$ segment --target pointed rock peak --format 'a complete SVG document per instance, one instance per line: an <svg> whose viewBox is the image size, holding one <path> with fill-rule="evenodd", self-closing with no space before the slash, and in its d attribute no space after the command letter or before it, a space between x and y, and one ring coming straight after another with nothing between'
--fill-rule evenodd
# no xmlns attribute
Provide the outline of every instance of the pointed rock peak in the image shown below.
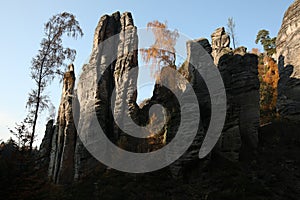
<svg viewBox="0 0 300 200"><path fill-rule="evenodd" d="M72 64L71 63L68 67L68 71L71 72L71 71L74 72L74 65Z"/></svg>

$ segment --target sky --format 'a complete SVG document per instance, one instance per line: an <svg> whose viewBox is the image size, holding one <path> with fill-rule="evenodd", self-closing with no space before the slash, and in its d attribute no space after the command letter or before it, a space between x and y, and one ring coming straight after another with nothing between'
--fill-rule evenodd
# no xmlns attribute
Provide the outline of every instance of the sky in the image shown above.
<svg viewBox="0 0 300 200"><path fill-rule="evenodd" d="M280 28L284 13L293 0L257 0L247 1L229 0L225 1L217 0L202 1L198 0L153 0L149 1L133 0L80 0L11 0L0 2L0 25L1 29L0 36L0 68L0 89L1 93L0 104L0 140L6 141L11 135L7 128L13 128L15 124L23 120L27 113L26 104L28 93L34 85L29 75L32 58L37 54L43 34L43 26L51 16L65 11L73 13L76 17L85 35L80 39L74 40L68 39L64 41L64 46L76 49L77 55L74 63L76 74L80 73L82 65L87 62L91 51L94 31L100 17L105 14L111 14L116 11L124 12L128 11L132 13L135 25L139 28L145 28L147 23L154 20L167 21L170 29L176 29L188 38L193 39L204 37L209 39L212 32L217 28L222 26L226 27L228 18L232 16L236 24L236 34L239 45L245 46L249 49L262 47L254 43L257 32L262 29L269 29L271 38L276 36ZM143 82L139 78L139 100L145 98L151 94L151 85L153 81L150 76L149 70L143 69L140 73ZM54 105L58 110L62 87L58 81L54 81L47 91ZM41 116L38 125L36 146L40 143L44 134L47 114L45 111ZM140 87L147 84L147 87Z"/></svg>

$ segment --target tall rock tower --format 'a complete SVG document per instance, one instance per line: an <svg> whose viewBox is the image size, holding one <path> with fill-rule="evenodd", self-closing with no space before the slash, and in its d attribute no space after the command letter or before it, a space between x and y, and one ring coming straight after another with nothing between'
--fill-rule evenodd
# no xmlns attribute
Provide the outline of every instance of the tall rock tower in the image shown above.
<svg viewBox="0 0 300 200"><path fill-rule="evenodd" d="M106 167L89 154L81 139L92 138L97 131L90 133L86 133L79 138L75 125L79 122L81 127L88 128L91 124L91 117L92 113L96 113L97 119L106 135L112 142L117 143L123 137L127 137L115 123L113 119L121 121L126 116L131 117L137 113L138 107L136 103L136 90L137 74L129 75L129 70L136 68L138 64L137 49L138 41L136 27L134 26L131 14L127 12L122 14L118 12L111 15L105 15L101 17L95 31L92 52L90 58L89 63L84 65L82 71L76 91L74 92L75 77L73 64L69 66L69 70L64 74L62 96L58 114L57 123L53 126L53 120L48 123L45 137L41 146L42 157L45 157L43 166L48 164L48 175L51 181L60 184L66 184L82 178L97 170L104 171ZM74 96L78 97L82 100L80 104ZM100 80L98 74L104 72ZM115 95L112 96L115 87ZM128 106L129 110L123 110Z"/></svg>
<svg viewBox="0 0 300 200"><path fill-rule="evenodd" d="M52 181L59 183L65 183L72 182L73 178L74 170L74 156L76 140L77 135L72 112L72 103L75 80L74 66L70 64L68 71L64 74L63 83L61 102L59 108L57 120L57 125L55 125L51 143L50 161L48 170L48 174Z"/></svg>

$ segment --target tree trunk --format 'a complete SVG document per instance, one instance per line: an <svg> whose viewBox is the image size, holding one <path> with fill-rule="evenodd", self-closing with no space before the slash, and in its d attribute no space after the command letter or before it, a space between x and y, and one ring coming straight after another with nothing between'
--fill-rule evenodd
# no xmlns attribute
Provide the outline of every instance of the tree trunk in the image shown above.
<svg viewBox="0 0 300 200"><path fill-rule="evenodd" d="M41 80L42 68L41 66L41 71L38 84L38 90L37 103L36 104L34 117L33 124L32 133L30 139L30 151L31 153L32 149L35 133L36 125L38 117L38 113L40 104L41 86Z"/></svg>

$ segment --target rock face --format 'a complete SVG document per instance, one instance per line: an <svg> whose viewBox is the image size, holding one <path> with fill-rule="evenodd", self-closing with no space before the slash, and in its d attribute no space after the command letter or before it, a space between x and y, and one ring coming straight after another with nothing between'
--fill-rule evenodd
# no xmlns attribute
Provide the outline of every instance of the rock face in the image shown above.
<svg viewBox="0 0 300 200"><path fill-rule="evenodd" d="M285 57L285 64L288 65L293 65L294 67L293 74L292 72L291 77L300 79L300 24L300 0L295 0L294 2L288 9L285 13L281 27L276 40L276 45L277 57L281 56L281 55Z"/></svg>
<svg viewBox="0 0 300 200"><path fill-rule="evenodd" d="M74 123L72 111L72 103L73 93L75 81L74 66L70 64L69 71L66 72L63 79L63 89L62 93L61 102L58 113L57 124L54 129L54 133L52 137L51 146L51 150L49 168L48 174L52 181L56 183L69 183L73 181L74 171L74 156L76 140L77 135L76 130Z"/></svg>
<svg viewBox="0 0 300 200"><path fill-rule="evenodd" d="M53 182L60 184L64 184L81 179L96 171L105 171L106 167L95 159L87 150L82 141L96 137L100 130L94 129L77 136L76 125L79 133L81 128L90 130L94 123L98 123L111 142L129 151L136 152L148 152L164 146L174 138L178 130L181 115L179 101L175 95L180 94L182 99L186 98L188 103L182 107L186 113L193 113L196 105L183 95L188 89L186 82L182 80L175 84L173 92L160 84L164 81L173 81L172 77L168 76L168 71L163 68L161 79L157 82L151 99L147 100L141 108L136 104L137 93L138 51L138 40L137 31L130 13L122 13L116 12L110 16L105 14L100 20L95 31L94 42L90 60L83 67L76 92L73 91L75 81L74 68L72 64L64 76L62 96L56 126L51 120L48 124L45 137L41 146L41 156L47 158L42 162L48 166L48 175ZM195 124L190 118L182 120L189 126L183 128L187 135L191 126L198 127L198 132L192 144L183 156L171 165L170 169L174 176L180 176L189 165L198 162L205 163L210 158L199 161L198 154L210 122L211 102L206 84L202 77L189 62L193 60L199 66L203 65L201 52L197 51L194 45L200 45L208 52L207 57L216 63L224 81L226 89L228 106L226 124L216 150L229 159L238 160L241 146L248 150L252 150L256 148L258 142L257 135L257 130L259 123L259 85L257 67L257 56L250 54L246 54L246 48L241 47L234 51L229 48L230 42L229 37L225 32L224 28L219 28L212 35L212 47L205 38L187 42L187 61L179 70L190 82L192 86L191 90L195 91L201 112L199 124ZM164 115L166 123L155 138L139 139L128 135L126 131L133 129L132 123L125 120L127 118L132 119L137 125L144 126L150 121L149 110L154 104L161 104L165 108ZM153 129L158 128L155 123ZM211 67L215 67L211 61ZM92 116L96 114L96 120Z"/></svg>
<svg viewBox="0 0 300 200"><path fill-rule="evenodd" d="M217 65L221 56L230 52L231 50L229 46L230 46L230 36L225 32L225 28L223 27L219 27L221 28L217 28L213 34L211 35L212 43L212 57L213 55L215 65Z"/></svg>
<svg viewBox="0 0 300 200"><path fill-rule="evenodd" d="M138 40L136 31L131 14L126 12L121 15L117 12L110 16L105 15L101 18L95 32L93 49L89 63L83 67L83 71L80 77L80 84L77 89L78 98L82 100L80 106L80 126L87 129L90 125L93 113L96 112L100 124L105 134L114 144L119 144L122 139L122 143L130 143L127 147L135 149L133 142L129 136L125 135L115 122L121 123L125 116L130 117L137 113L138 106L136 104L136 84L137 74L129 74L130 70L137 72L137 70L131 70L137 67L138 63L137 58L137 48ZM102 169L106 168L98 162L84 150L83 144L81 142L76 146L75 155L75 179L80 179L83 174L88 174L94 167ZM86 135L81 135L81 138L94 138L93 134L98 134L96 129L94 132ZM97 73L104 73L98 83L94 68ZM108 42L102 42L109 38ZM124 110L127 106L129 110ZM123 124L128 129L127 124ZM113 92L115 87L115 94Z"/></svg>
<svg viewBox="0 0 300 200"><path fill-rule="evenodd" d="M191 63L201 66L199 56L202 55L197 46L201 45L210 55L212 49L207 39L202 38L200 39L187 42L187 60L183 65L178 71L184 75L189 81L194 91L198 101L198 105L192 103L184 106L185 112L190 113L195 110L197 105L200 108L200 120L198 126L198 130L193 142L189 148L180 158L170 165L170 170L174 178L182 177L186 172L190 165L198 166L195 164L200 161L198 156L203 140L205 136L205 132L207 127L209 123L210 111L210 100L208 90L204 81L195 68ZM167 136L174 135L176 134L175 129L168 128L168 132ZM180 120L177 120L178 116L174 117L175 123L173 126L180 123ZM205 167L204 162L201 163L202 168ZM170 141L172 138L167 137L167 141ZM184 96L181 98L189 98L189 96ZM184 130L190 130L188 128ZM201 168L197 169L201 171ZM171 123L169 126L173 124Z"/></svg>
<svg viewBox="0 0 300 200"><path fill-rule="evenodd" d="M128 74L130 69L137 68L138 63L136 50L138 42L136 31L131 14L127 13L121 14L117 12L110 16L104 15L100 20L95 31L94 42L92 52L89 63L83 66L83 71L80 77L80 85L78 85L77 92L73 94L75 79L74 70L74 66L70 65L68 73L67 71L64 76L62 96L58 114L57 125L53 126L53 121L49 121L41 149L41 154L46 158L49 154L49 159L44 162L49 164L48 171L49 178L54 182L60 184L65 184L82 178L97 170L103 171L106 167L93 158L84 146L81 139L87 137L94 137L91 135L85 135L79 139L75 126L80 118L81 126L90 126L90 114L96 111L97 118L103 130L109 139L116 144L123 136L130 145L127 146L133 147L133 143L118 127L114 122L113 113L116 120L122 120L125 115L132 117L137 120L138 107L136 103L136 88L137 74ZM98 82L93 69L96 69L96 73L104 72L102 78ZM76 102L72 102L75 96L84 100L80 105ZM112 36L111 40L103 45L98 45ZM126 107L124 104L128 105L129 111L122 110ZM116 88L115 96L112 97L114 88ZM86 115L78 115L84 113Z"/></svg>
<svg viewBox="0 0 300 200"><path fill-rule="evenodd" d="M256 55L246 53L247 48L242 46L234 50L230 49L230 37L225 33L225 29L223 27L218 29L211 35L212 41L212 54L215 62L220 72L224 82L227 98L227 113L225 125L223 129L223 132L216 148L219 153L231 160L239 160L241 152L248 152L250 155L257 148L258 142L258 131L260 114L259 107L259 89L260 85L258 77L258 59Z"/></svg>
<svg viewBox="0 0 300 200"><path fill-rule="evenodd" d="M136 103L137 97L137 92L138 62L138 44L137 29L134 25L132 17L130 13L124 13L120 19L120 25L121 29L120 40L117 49L117 58L114 69L114 82L115 86L116 94L114 101L114 118L119 124L114 126L114 134L117 139L128 143L126 149L134 151L138 149L138 144L134 144L138 141L123 132L119 127L120 123L126 130L134 130L131 121L122 121L126 118L129 119L133 119L134 121L138 121L138 117L137 115L139 108Z"/></svg>
<svg viewBox="0 0 300 200"><path fill-rule="evenodd" d="M293 120L299 121L300 109L300 68L300 21L300 0L295 0L293 4L289 7L284 16L281 28L278 34L276 42L276 49L278 58L278 63L280 79L278 85L278 94L277 107L279 112L282 117L287 118Z"/></svg>
<svg viewBox="0 0 300 200"><path fill-rule="evenodd" d="M215 152L230 160L235 161L239 160L242 152L253 153L257 147L258 143L259 111L259 95L258 62L257 56L253 54L246 54L246 47L240 47L233 51L228 48L229 44L227 42L225 46L221 47L221 51L216 55L218 62L218 67L224 82L227 98L227 113L225 125L220 139L215 149ZM211 157L209 156L202 160L198 160L198 153L201 146L210 122L211 102L208 89L202 77L190 63L193 58L198 58L201 52L195 51L194 45L200 45L210 54L214 48L211 47L207 39L203 38L187 42L187 61L179 70L191 83L197 96L201 114L201 121L198 128L198 132L191 146L184 155L170 166L171 171L174 176L179 176L187 170L191 170L190 165L198 166L197 170L204 169ZM211 67L217 67L212 65ZM167 136L171 134L169 132ZM198 161L199 165L196 164ZM220 31L221 29L216 29Z"/></svg>
<svg viewBox="0 0 300 200"><path fill-rule="evenodd" d="M217 66L223 79L226 91L227 99L227 114L223 132L216 148L216 152L218 152L230 160L238 160L240 156L241 147L242 148L252 151L257 147L258 142L259 112L259 83L257 66L258 66L257 56L250 54L246 54L246 47L240 47L232 51L229 47L230 43L229 38L225 33L223 28L218 28L212 35L212 47L211 49L209 43L205 38L193 41L199 43L210 54L212 48L212 53L214 57L214 62L218 62ZM189 73L193 76L192 81L194 89L199 97L199 103L201 111L201 120L205 131L206 131L210 121L210 114L211 104L208 90L201 76L190 71Z"/></svg>
<svg viewBox="0 0 300 200"><path fill-rule="evenodd" d="M41 144L40 146L39 155L39 167L42 169L46 168L46 170L49 166L50 159L51 149L52 140L55 128L54 124L54 120L49 120L46 126L45 134Z"/></svg>
<svg viewBox="0 0 300 200"><path fill-rule="evenodd" d="M258 133L260 113L259 106L260 95L259 94L259 87L260 85L258 77L258 59L256 55L252 54L238 55L240 54L225 54L220 58L218 66L225 85L227 98L227 115L223 133L219 142L219 148L221 149L221 153L226 157L233 160L238 160L241 147L244 152L252 152L257 148L258 142Z"/></svg>
<svg viewBox="0 0 300 200"><path fill-rule="evenodd" d="M99 122L104 132L110 140L116 144L122 139L125 144L130 137L124 134L118 125L121 124L128 129L127 124L122 121L126 116L130 117L137 113L136 95L137 69L138 62L137 59L137 48L138 40L136 31L131 14L127 12L121 15L117 12L110 16L106 15L101 18L96 29L92 54L89 63L84 66L80 79L81 85L78 85L78 98L82 100L80 107L80 113L86 113L81 118L79 126L84 128L88 128L94 111L96 111ZM94 68L97 74L104 73L98 83ZM85 135L82 137L94 137L91 135ZM80 155L81 147L76 154ZM129 74L129 71L134 71L134 74ZM97 130L90 134L97 134ZM83 159L77 157L78 162ZM102 42L109 38L108 42ZM87 88L92 88L92 90L87 90ZM119 123L115 124L114 120ZM113 92L115 87L115 94ZM93 105L95 101L95 108ZM131 148L133 145L129 145Z"/></svg>

